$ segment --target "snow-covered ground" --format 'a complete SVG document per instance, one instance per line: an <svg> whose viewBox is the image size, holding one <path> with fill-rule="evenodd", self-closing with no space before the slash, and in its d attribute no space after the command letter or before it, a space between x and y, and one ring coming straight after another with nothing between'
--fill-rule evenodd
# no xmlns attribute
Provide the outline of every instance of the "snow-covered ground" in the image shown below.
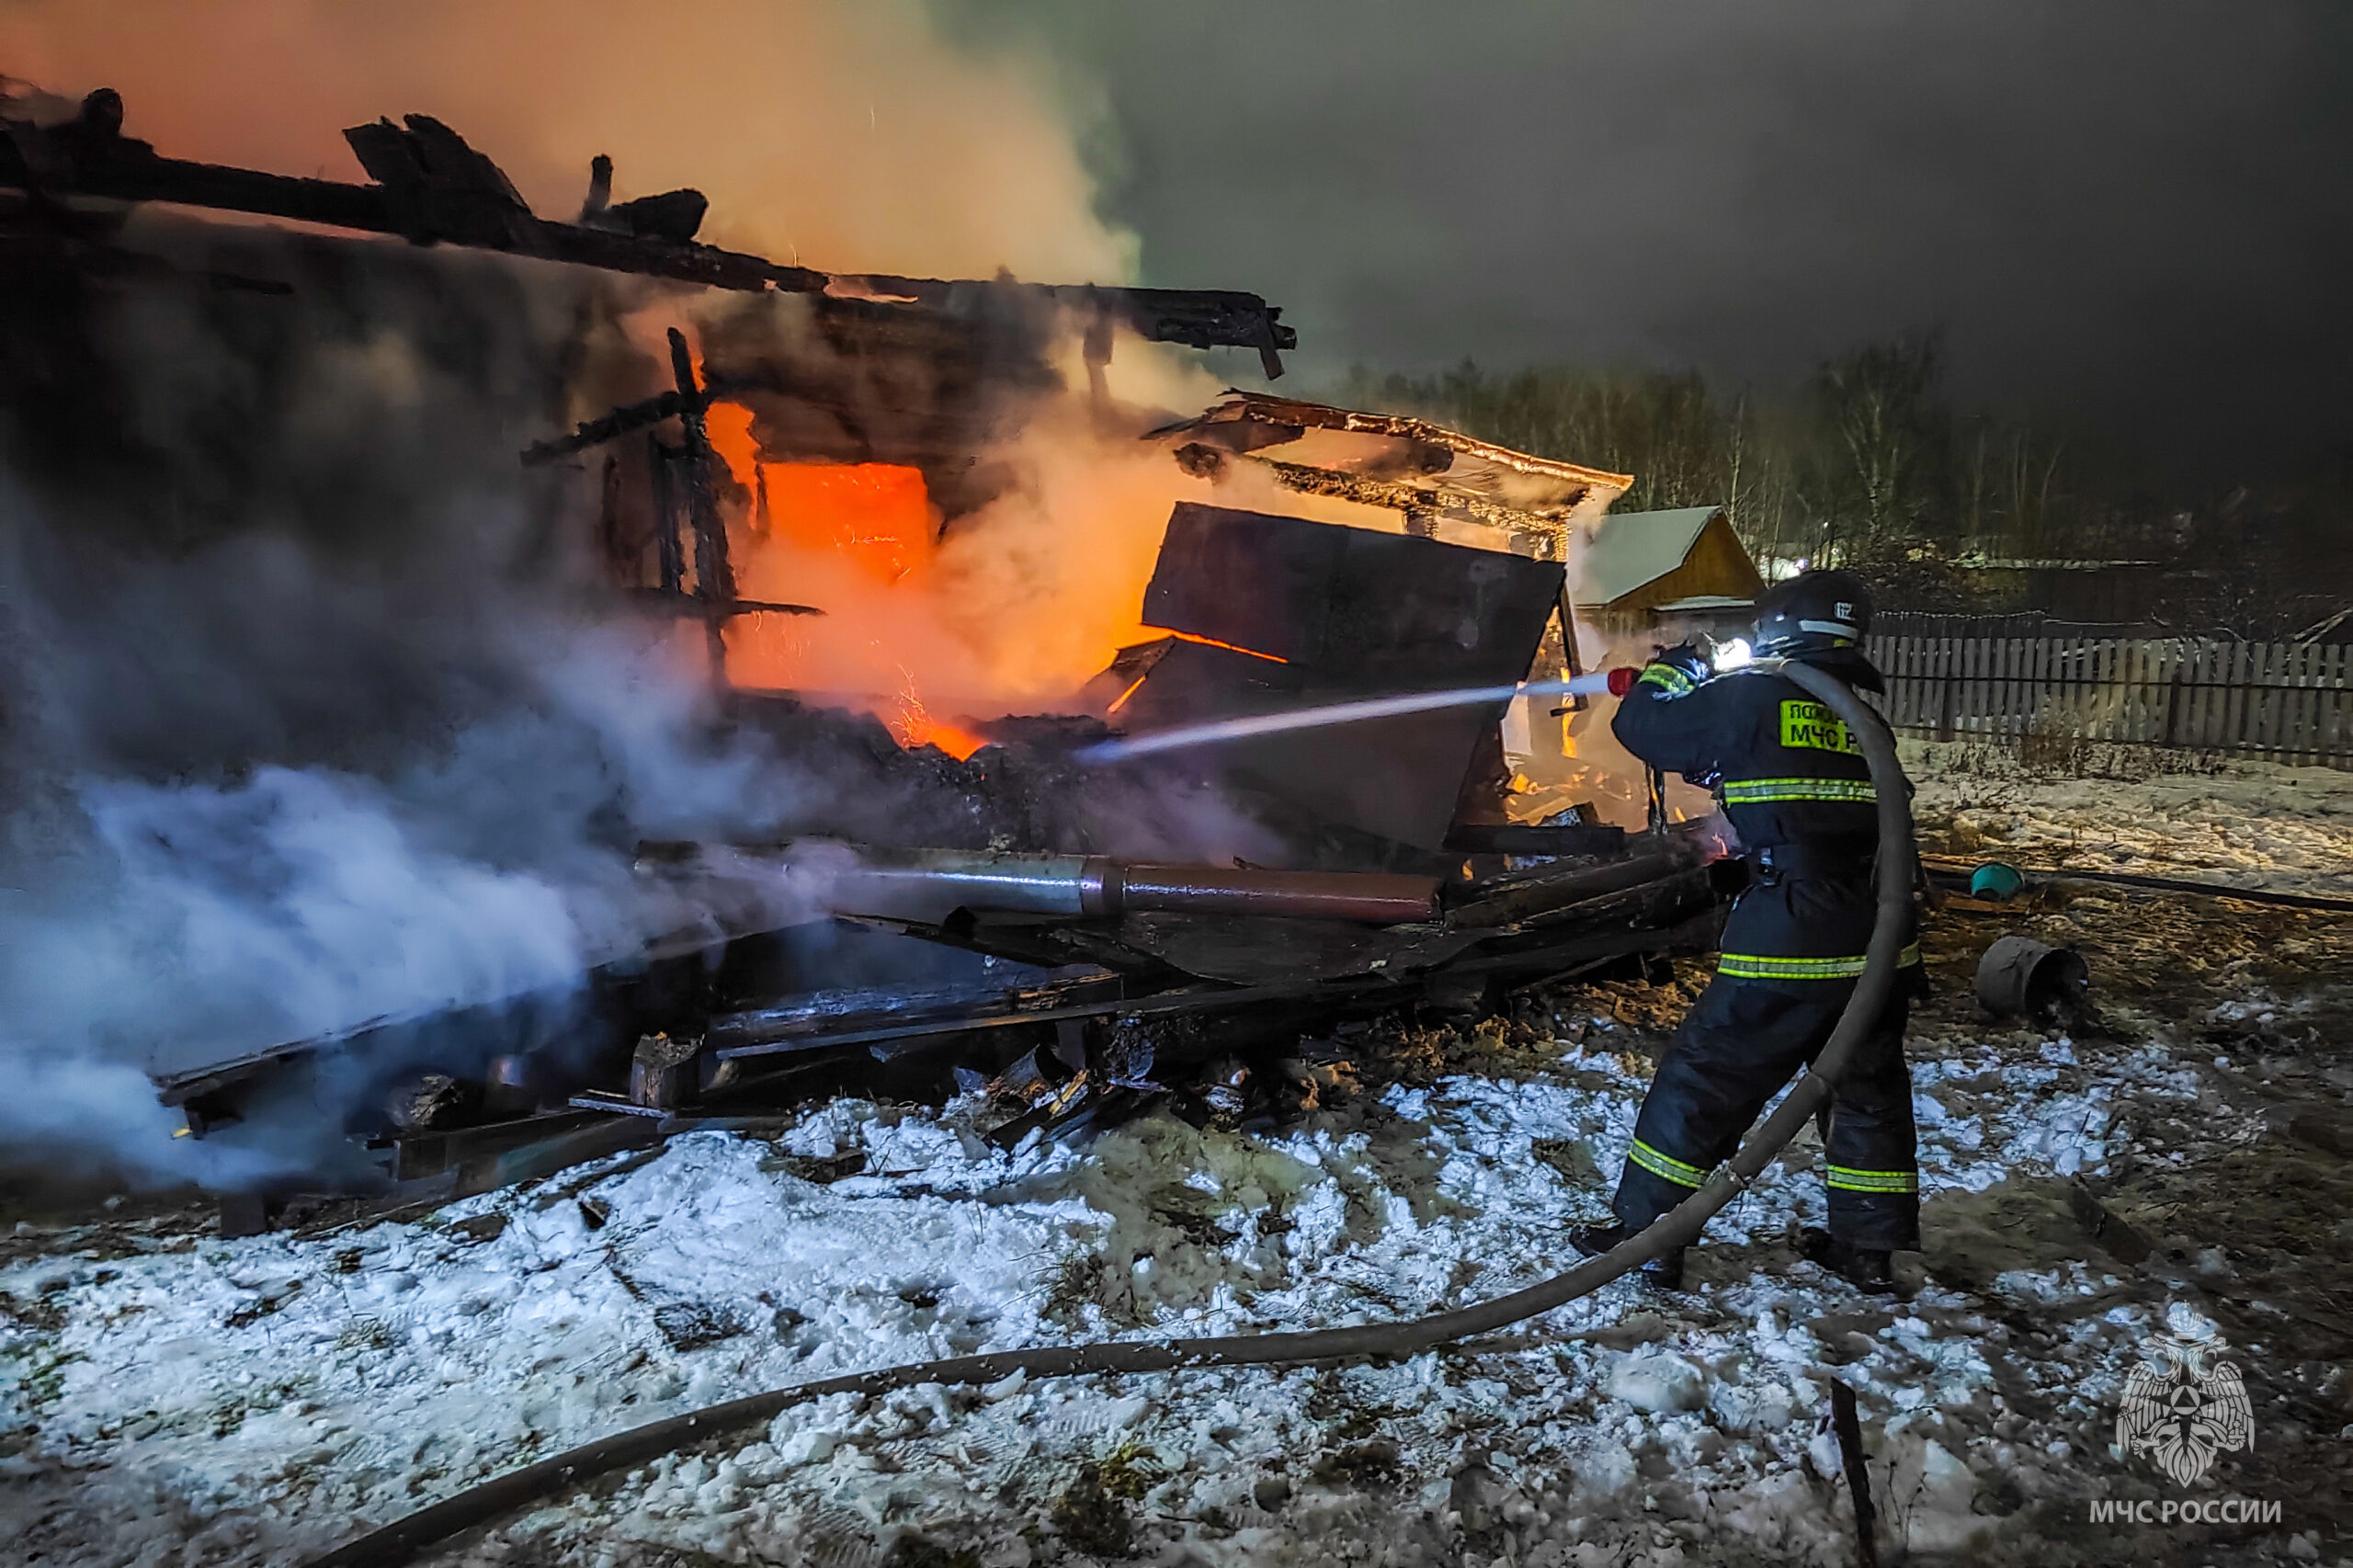
<svg viewBox="0 0 2353 1568"><path fill-rule="evenodd" d="M2204 877L2253 888L2353 896L2353 772L2249 761L2211 764L2215 770L2120 777L2052 778L2022 770L2009 755L1982 746L1905 742L1903 755L1918 790L1915 803L1927 846L2052 866L2174 877ZM2106 761L2135 774L2163 763L2165 754L2112 748Z"/></svg>
<svg viewBox="0 0 2353 1568"><path fill-rule="evenodd" d="M103 1261L55 1249L0 1270L6 1562L50 1564L292 1562L488 1476L640 1422L841 1370L1099 1336L1223 1334L1398 1319L1508 1291L1568 1266L1565 1227L1600 1215L1649 1067L1599 1018L1578 1044L1548 1044L1421 1088L1392 1086L1265 1137L1149 1117L1082 1148L995 1152L976 1137L977 1099L933 1112L841 1102L809 1112L773 1140L714 1132L403 1223L323 1237L172 1242ZM1952 1266L1903 1303L1863 1297L1791 1256L1791 1229L1822 1215L1812 1135L1714 1225L1682 1293L1622 1283L1490 1341L1393 1364L920 1388L881 1399L833 1398L585 1495L556 1498L431 1560L486 1563L1008 1564L1121 1558L1215 1565L1325 1562L1560 1565L1853 1562L1852 1525L1826 1421L1831 1379L1857 1390L1889 1550L2013 1563L2117 1561L2127 1537L2085 1522L2091 1500L2173 1495L2146 1465L2109 1451L2121 1381L2166 1305L2064 1230L2064 1177L2138 1156L2147 1118L2193 1121L2214 1147L2259 1140L2262 1124L2202 1103L2200 1075L2158 1045L2094 1045L1985 1033L1915 1044L1931 1256ZM2217 1550L2217 1561L2313 1561L2292 1496L2280 1528Z"/></svg>

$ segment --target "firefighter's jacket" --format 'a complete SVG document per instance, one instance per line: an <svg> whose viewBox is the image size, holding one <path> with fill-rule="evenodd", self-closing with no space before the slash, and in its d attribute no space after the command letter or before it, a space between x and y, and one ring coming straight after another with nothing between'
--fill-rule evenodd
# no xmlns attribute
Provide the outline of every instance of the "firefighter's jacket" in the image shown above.
<svg viewBox="0 0 2353 1568"><path fill-rule="evenodd" d="M1685 666L1665 660L1650 664L1620 702L1612 731L1631 753L1653 766L1715 791L1749 861L1753 881L1726 917L1719 971L1728 977L1782 984L1852 979L1861 973L1875 916L1876 793L1859 740L1834 712L1779 674L1744 670L1699 679ZM1852 653L1822 661L1829 673L1874 688L1879 677ZM1906 964L1919 961L1907 936Z"/></svg>

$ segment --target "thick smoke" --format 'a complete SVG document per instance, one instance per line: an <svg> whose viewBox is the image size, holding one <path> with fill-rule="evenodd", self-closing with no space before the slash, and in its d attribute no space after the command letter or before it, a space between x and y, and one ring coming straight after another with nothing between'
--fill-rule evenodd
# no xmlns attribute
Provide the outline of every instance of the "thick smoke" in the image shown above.
<svg viewBox="0 0 2353 1568"><path fill-rule="evenodd" d="M709 736L706 685L651 631L589 613L585 551L514 461L518 434L551 404L548 378L582 302L503 267L380 250L360 259L256 236L236 246L235 263L295 282L291 296L224 298L201 286L97 290L51 339L76 347L52 392L101 449L74 452L31 439L37 421L18 400L0 502L0 615L6 642L6 883L0 907L0 1053L14 1084L0 1131L18 1155L105 1149L133 1175L239 1179L314 1151L172 1140L144 1073L196 1065L368 1019L559 987L692 913L646 899L629 874L635 834L775 832L824 791L807 767ZM186 237L159 233L157 249L188 259Z"/></svg>
<svg viewBox="0 0 2353 1568"><path fill-rule="evenodd" d="M579 205L594 153L615 157L617 199L692 185L711 199L710 238L835 271L987 278L1002 267L1032 280L1120 282L1134 269L1134 241L1093 216L1091 187L1066 127L1016 62L960 54L938 40L912 0L706 0L689 6L652 6L625 0L417 0L393 7L321 4L314 0L20 0L0 15L0 72L68 93L109 84L124 94L128 131L177 155L343 179L359 177L341 129L387 114L432 113L495 157L537 211L558 216Z"/></svg>
<svg viewBox="0 0 2353 1568"><path fill-rule="evenodd" d="M0 1138L19 1160L87 1165L139 1180L251 1181L324 1154L263 1126L176 1141L146 1076L366 1021L569 987L585 970L710 913L648 894L631 868L641 837L779 837L810 822L887 818L889 800L844 800L827 762L717 722L696 642L613 609L576 475L527 473L517 449L577 417L582 371L645 303L634 287L494 258L182 226L140 216L128 239L171 269L131 286L65 275L0 410ZM349 176L338 129L383 112L436 112L501 160L543 212L565 210L591 152L617 157L625 195L691 181L713 197L717 237L837 267L1119 280L1131 264L1126 239L1094 221L1068 140L1014 74L955 59L898 6L719 4L676 15L613 5L430 6L378 13L286 3L19 6L0 20L0 70L70 93L111 84L131 106L129 130L173 153ZM338 1107L315 1106L319 1139L331 1141Z"/></svg>

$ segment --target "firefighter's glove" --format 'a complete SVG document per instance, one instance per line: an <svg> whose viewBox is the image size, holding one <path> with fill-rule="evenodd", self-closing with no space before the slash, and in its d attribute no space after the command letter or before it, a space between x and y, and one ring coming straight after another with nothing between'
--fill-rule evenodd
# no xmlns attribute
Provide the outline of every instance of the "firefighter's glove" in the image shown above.
<svg viewBox="0 0 2353 1568"><path fill-rule="evenodd" d="M1670 695L1684 695L1710 677L1711 668L1707 651L1697 644L1688 642L1657 653L1637 679L1662 687Z"/></svg>

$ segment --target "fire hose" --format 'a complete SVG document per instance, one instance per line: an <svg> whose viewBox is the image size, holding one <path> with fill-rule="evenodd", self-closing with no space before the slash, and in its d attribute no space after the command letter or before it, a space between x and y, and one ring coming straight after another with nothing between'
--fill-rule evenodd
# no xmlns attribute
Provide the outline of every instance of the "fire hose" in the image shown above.
<svg viewBox="0 0 2353 1568"><path fill-rule="evenodd" d="M873 1395L922 1384L981 1385L1023 1373L1031 1378L1155 1373L1208 1368L1399 1358L1489 1332L1556 1310L1697 1239L1709 1221L1750 1185L1831 1096L1836 1079L1891 1000L1912 918L1914 849L1909 798L1891 733L1843 681L1802 664L1786 663L1777 672L1833 710L1859 741L1876 789L1880 848L1875 862L1876 916L1864 970L1835 1028L1813 1064L1750 1139L1685 1202L1610 1251L1544 1281L1487 1301L1405 1322L1198 1339L1104 1342L965 1356L848 1374L759 1393L626 1430L493 1479L391 1523L313 1560L308 1568L397 1568L457 1532L482 1526L555 1491L771 1418L789 1407L838 1393Z"/></svg>

